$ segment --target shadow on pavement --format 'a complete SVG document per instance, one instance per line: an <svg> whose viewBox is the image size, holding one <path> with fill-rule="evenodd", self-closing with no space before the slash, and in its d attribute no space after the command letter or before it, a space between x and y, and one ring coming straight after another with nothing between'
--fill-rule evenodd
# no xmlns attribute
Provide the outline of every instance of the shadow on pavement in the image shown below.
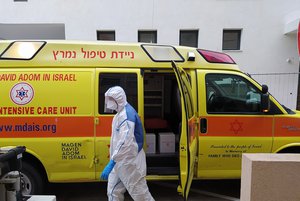
<svg viewBox="0 0 300 201"><path fill-rule="evenodd" d="M240 180L197 180L193 181L191 189L189 196L189 201L194 201L198 200L205 201L235 201L239 200L240 194ZM98 183L90 183L54 184L49 184L47 194L52 195L56 195L57 201L92 201L107 200L106 191L107 186L106 182L100 182ZM177 192L178 181L148 181L148 185L151 193L156 201L182 201L183 199ZM125 195L125 200L128 201L132 200L128 194Z"/></svg>

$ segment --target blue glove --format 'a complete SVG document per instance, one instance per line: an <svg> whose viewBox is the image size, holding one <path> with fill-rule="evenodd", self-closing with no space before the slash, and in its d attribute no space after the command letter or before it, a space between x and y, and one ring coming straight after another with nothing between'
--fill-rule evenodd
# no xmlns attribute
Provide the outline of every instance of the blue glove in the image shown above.
<svg viewBox="0 0 300 201"><path fill-rule="evenodd" d="M111 160L110 160L108 164L106 166L102 172L101 177L100 175L100 179L105 180L107 180L110 173L114 167L116 163L115 161Z"/></svg>

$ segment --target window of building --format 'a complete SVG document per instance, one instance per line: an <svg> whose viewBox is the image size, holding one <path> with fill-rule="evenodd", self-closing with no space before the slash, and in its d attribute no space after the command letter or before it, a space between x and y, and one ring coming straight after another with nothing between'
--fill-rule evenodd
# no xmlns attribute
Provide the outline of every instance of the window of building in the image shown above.
<svg viewBox="0 0 300 201"><path fill-rule="evenodd" d="M180 39L179 44L183 46L196 47L198 47L198 30L181 30L180 33Z"/></svg>
<svg viewBox="0 0 300 201"><path fill-rule="evenodd" d="M127 100L138 112L138 105L137 84L137 74L131 73L100 73L99 78L99 107L99 113L101 114L112 113L105 110L104 95L107 90L111 87L116 86L121 86L124 90L126 92Z"/></svg>
<svg viewBox="0 0 300 201"><path fill-rule="evenodd" d="M157 31L138 31L138 42L153 43L157 43Z"/></svg>
<svg viewBox="0 0 300 201"><path fill-rule="evenodd" d="M97 31L97 40L102 40L111 41L115 41L115 31Z"/></svg>
<svg viewBox="0 0 300 201"><path fill-rule="evenodd" d="M225 50L240 50L241 36L241 30L223 30L223 44L222 49Z"/></svg>

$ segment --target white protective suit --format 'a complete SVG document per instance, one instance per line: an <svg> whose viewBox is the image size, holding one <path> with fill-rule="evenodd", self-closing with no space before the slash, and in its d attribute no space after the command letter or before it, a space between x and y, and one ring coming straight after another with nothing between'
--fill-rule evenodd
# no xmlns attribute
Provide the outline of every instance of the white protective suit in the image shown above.
<svg viewBox="0 0 300 201"><path fill-rule="evenodd" d="M146 162L145 153L143 149L144 137L144 130L140 119L134 108L127 102L124 90L118 85L107 90L105 94L106 108L117 110L117 114L114 117L112 123L112 133L110 145L110 159L114 161L115 165L108 178L107 194L109 201L115 201L124 200L124 194L126 190L135 201L154 200L150 193L145 179L146 173Z"/></svg>

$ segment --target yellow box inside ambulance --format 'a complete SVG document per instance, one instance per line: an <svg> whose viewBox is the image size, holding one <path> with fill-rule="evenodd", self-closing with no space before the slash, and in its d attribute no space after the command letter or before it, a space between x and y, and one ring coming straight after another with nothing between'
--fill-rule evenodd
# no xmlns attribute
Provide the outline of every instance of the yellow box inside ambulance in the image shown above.
<svg viewBox="0 0 300 201"><path fill-rule="evenodd" d="M154 154L147 154L148 179L180 179L179 189L186 199L192 179L203 178L215 179L226 178L240 178L241 153L272 152L299 152L299 115L278 103L267 91L267 87L261 86L248 76L240 71L234 61L226 54L192 48L145 44L57 41L0 41L0 81L1 85L0 120L0 147L23 145L28 148L23 157L22 181L25 193L34 193L43 191L45 181L54 182L69 182L96 181L109 159L109 146L112 115L104 112L104 93L110 86L119 85L125 89L128 100L137 110L144 124L146 133L153 133L157 136L164 132L173 133L175 137L175 152L161 154L158 148Z"/></svg>

